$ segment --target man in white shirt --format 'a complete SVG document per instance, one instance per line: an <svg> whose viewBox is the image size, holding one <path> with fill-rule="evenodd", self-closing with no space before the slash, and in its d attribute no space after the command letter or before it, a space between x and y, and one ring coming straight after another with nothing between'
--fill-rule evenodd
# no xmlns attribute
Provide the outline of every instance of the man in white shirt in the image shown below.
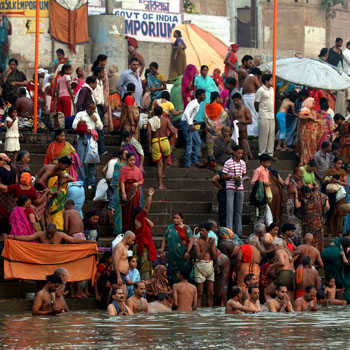
<svg viewBox="0 0 350 350"><path fill-rule="evenodd" d="M350 41L348 42L347 42L345 50L343 52L343 65L344 71L349 77L350 75Z"/></svg>
<svg viewBox="0 0 350 350"><path fill-rule="evenodd" d="M104 67L96 66L97 67L93 67L93 73L95 77L96 75L97 80L97 84L95 89L94 92L95 101L97 106L97 111L101 120L102 124L104 125L104 118L105 113L107 110L105 104L104 94L103 79L105 73L105 69ZM99 138L98 141L98 146L99 152L101 155L105 155L108 153L105 148L104 141L104 131L103 129L98 131Z"/></svg>
<svg viewBox="0 0 350 350"><path fill-rule="evenodd" d="M72 128L76 130L79 135L77 149L81 164L78 171L79 181L83 181L85 185L90 189L95 186L95 164L88 164L88 174L85 180L85 171L84 166L85 156L92 130L103 130L103 125L99 116L96 110L96 104L92 101L87 107L85 111L78 112L76 116L73 123Z"/></svg>
<svg viewBox="0 0 350 350"><path fill-rule="evenodd" d="M195 99L190 102L187 106L182 116L180 125L183 133L186 144L184 158L184 168L190 168L192 164L192 166L198 166L198 155L200 151L201 145L201 140L198 132L194 125L195 117L198 112L200 107L200 103L205 100L205 90L201 89L196 90Z"/></svg>
<svg viewBox="0 0 350 350"><path fill-rule="evenodd" d="M259 156L266 153L272 157L272 160L277 160L273 156L274 147L275 131L274 104L274 98L273 79L271 74L263 75L262 80L263 85L257 90L254 104L255 108L258 113L259 152L258 153Z"/></svg>

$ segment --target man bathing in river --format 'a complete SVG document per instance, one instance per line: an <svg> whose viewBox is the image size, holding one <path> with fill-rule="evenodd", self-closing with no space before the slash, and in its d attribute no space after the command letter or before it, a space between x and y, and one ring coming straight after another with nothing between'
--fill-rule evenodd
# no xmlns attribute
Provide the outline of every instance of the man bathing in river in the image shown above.
<svg viewBox="0 0 350 350"><path fill-rule="evenodd" d="M259 299L259 287L256 285L251 285L253 286L249 286L247 290L248 292L248 299L245 300L243 304L246 307L248 307L255 310L257 312L261 312L261 307Z"/></svg>
<svg viewBox="0 0 350 350"><path fill-rule="evenodd" d="M167 294L162 292L160 293L159 293L156 300L148 304L149 308L149 312L152 313L166 312L170 312L171 310L168 306L168 302L169 298Z"/></svg>
<svg viewBox="0 0 350 350"><path fill-rule="evenodd" d="M282 312L293 312L293 308L289 298L288 295L288 291L286 286L282 285L278 285L276 288L276 297L275 299L271 299L267 301L267 304L269 312L277 313Z"/></svg>
<svg viewBox="0 0 350 350"><path fill-rule="evenodd" d="M316 304L316 300L317 290L315 286L310 285L305 288L305 292L304 296L297 299L295 301L294 307L295 311L316 311L320 309L318 308Z"/></svg>
<svg viewBox="0 0 350 350"><path fill-rule="evenodd" d="M188 282L189 274L188 268L186 266L182 266L179 271L177 275L179 282L173 285L173 289L174 303L177 311L192 311L196 310L197 306L197 291L196 287Z"/></svg>
<svg viewBox="0 0 350 350"><path fill-rule="evenodd" d="M239 300L241 300L243 294L241 288L235 285L232 289L232 298L227 301L225 310L225 314L240 314L242 311L248 313L252 313L256 312L255 308L251 307L243 306L240 302Z"/></svg>
<svg viewBox="0 0 350 350"><path fill-rule="evenodd" d="M307 256L305 256L302 260L302 267L298 267L296 271L296 279L295 277L296 285L295 298L297 299L302 297L305 293L306 287L311 285L315 286L319 291L320 287L320 281L317 270L313 269L311 265L312 263L311 257Z"/></svg>
<svg viewBox="0 0 350 350"><path fill-rule="evenodd" d="M112 266L113 270L111 271L109 276L109 280L113 288L120 287L123 289L125 297L127 295L126 286L126 276L129 272L128 251L127 246L133 246L135 239L135 234L131 231L127 231L124 235L123 240L116 245L113 250L112 255L112 261L113 259Z"/></svg>
<svg viewBox="0 0 350 350"><path fill-rule="evenodd" d="M304 240L305 244L300 245L297 247L297 251L299 255L297 262L298 266L302 261L304 257L309 256L311 259L311 267L315 266L316 261L320 268L324 268L324 265L321 258L319 250L313 246L312 247L313 240L313 236L311 233L307 233L304 238Z"/></svg>
<svg viewBox="0 0 350 350"><path fill-rule="evenodd" d="M68 271L64 268L59 268L54 271L54 275L56 275L60 277L62 282L57 290L56 289L55 296L55 305L58 307L62 308L62 312L69 312L69 309L67 305L65 300L64 295L65 290L69 275Z"/></svg>
<svg viewBox="0 0 350 350"><path fill-rule="evenodd" d="M134 285L134 295L127 300L127 305L131 311L135 314L141 313L145 313L149 314L149 308L147 300L145 298L145 283L143 282L136 282Z"/></svg>
<svg viewBox="0 0 350 350"><path fill-rule="evenodd" d="M32 316L51 315L55 315L62 312L63 308L55 304L55 293L60 286L62 282L61 278L57 274L47 275L46 278L47 282L43 289L37 293L33 304L32 311Z"/></svg>
<svg viewBox="0 0 350 350"><path fill-rule="evenodd" d="M118 287L112 290L112 299L113 299L112 303L108 305L107 310L108 315L111 316L129 315L133 315L133 313L128 307L125 303L125 298L123 289L120 287Z"/></svg>
<svg viewBox="0 0 350 350"><path fill-rule="evenodd" d="M245 300L249 299L249 293L248 291L249 287L258 285L258 281L255 275L256 274L251 273L249 274L247 274L244 278L244 282L246 286L246 288L243 293L242 299L241 301L243 305L245 301Z"/></svg>
<svg viewBox="0 0 350 350"><path fill-rule="evenodd" d="M70 236L74 238L86 239L86 237L84 231L84 225L82 220L81 215L75 208L75 204L73 200L72 199L68 199L65 204L65 211L63 212L64 224L64 232L68 234Z"/></svg>

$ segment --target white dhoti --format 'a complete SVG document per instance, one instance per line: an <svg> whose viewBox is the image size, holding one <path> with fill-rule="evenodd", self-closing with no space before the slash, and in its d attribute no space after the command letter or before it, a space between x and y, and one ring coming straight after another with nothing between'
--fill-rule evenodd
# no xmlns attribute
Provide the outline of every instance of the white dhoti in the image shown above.
<svg viewBox="0 0 350 350"><path fill-rule="evenodd" d="M248 107L251 113L252 119L252 124L247 126L247 130L248 136L253 136L257 137L258 135L258 114L254 107L255 97L256 93L248 93L250 94L244 94L243 96L243 100L244 104Z"/></svg>

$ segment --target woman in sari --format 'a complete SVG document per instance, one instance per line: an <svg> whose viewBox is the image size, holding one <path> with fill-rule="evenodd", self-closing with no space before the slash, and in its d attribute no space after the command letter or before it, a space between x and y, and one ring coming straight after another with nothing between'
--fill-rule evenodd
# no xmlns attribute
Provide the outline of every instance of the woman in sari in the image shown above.
<svg viewBox="0 0 350 350"><path fill-rule="evenodd" d="M166 293L168 296L171 292L171 288L169 283L167 279L167 270L165 266L163 265L157 265L154 270L154 271L153 275L151 279L145 283L146 287L146 292L147 298L149 302L156 300L159 293Z"/></svg>
<svg viewBox="0 0 350 350"><path fill-rule="evenodd" d="M346 194L345 201L346 199L346 204L350 204L350 163L348 163L346 167L347 171L347 181ZM344 218L343 230L343 234L349 231L350 233L350 212L349 214L348 212Z"/></svg>
<svg viewBox="0 0 350 350"><path fill-rule="evenodd" d="M341 236L343 231L343 220L346 213L338 209L340 206L346 203L346 196L338 201L336 197L336 193L329 193L328 196L329 197L330 209L327 216L328 230L328 234L331 236ZM348 185L347 179L347 175L344 169L342 169L343 161L340 157L335 157L333 161L333 166L327 170L324 176L323 183L323 187L325 187L329 184L337 184L346 188Z"/></svg>
<svg viewBox="0 0 350 350"><path fill-rule="evenodd" d="M301 219L295 215L296 208L295 205L295 195L299 193L304 183L301 169L298 167L293 170L293 173L288 175L287 179L285 181L285 185L287 189L287 202L286 206L288 219L288 222L294 225L296 228L295 232L300 242L301 239L302 227Z"/></svg>
<svg viewBox="0 0 350 350"><path fill-rule="evenodd" d="M88 240L95 240L97 241L99 233L99 227L98 223L100 215L99 211L95 209L94 209L85 213L84 219L83 219L85 238ZM79 237L77 238L81 238L83 237Z"/></svg>
<svg viewBox="0 0 350 350"><path fill-rule="evenodd" d="M133 83L127 84L127 93L125 93L122 99L122 109L120 125L120 131L132 131L137 141L140 141L139 118L139 109L137 104L133 96L134 96L136 88Z"/></svg>
<svg viewBox="0 0 350 350"><path fill-rule="evenodd" d="M138 269L140 273L142 280L147 280L151 278L152 272L152 262L157 259L157 253L152 237L151 230L154 226L151 220L146 217L151 207L152 197L154 193L154 189L150 188L148 191L148 197L145 203L143 208L139 207L136 207L133 212L134 230L135 235L134 254L132 255L136 256L138 264Z"/></svg>
<svg viewBox="0 0 350 350"><path fill-rule="evenodd" d="M226 80L229 77L233 77L237 79L237 72L239 68L238 60L236 54L235 54L238 50L239 46L235 43L236 44L231 44L227 53L226 57L224 61L225 67L224 75Z"/></svg>
<svg viewBox="0 0 350 350"><path fill-rule="evenodd" d="M151 92L151 98L152 102L160 98L163 90L166 90L166 80L164 75L158 72L159 65L155 62L151 62L149 66L150 72L147 76L148 86L148 88Z"/></svg>
<svg viewBox="0 0 350 350"><path fill-rule="evenodd" d="M317 192L312 192L309 186L304 185L301 189L302 196L299 201L299 198L297 192L295 194L295 207L300 209L300 214L302 218L302 227L303 231L302 239L306 233L312 232L314 237L313 244L320 252L324 249L324 233L325 217L326 213L329 209L329 205L328 198L325 194Z"/></svg>
<svg viewBox="0 0 350 350"><path fill-rule="evenodd" d="M76 151L73 147L69 142L65 141L65 133L63 129L56 129L55 132L55 140L48 146L44 160L44 165L51 164L54 159L58 159L64 156L68 156L72 159L73 163L70 167L69 172L70 176L72 176L74 182L78 180L78 174L77 170L80 166L80 160L78 155Z"/></svg>
<svg viewBox="0 0 350 350"><path fill-rule="evenodd" d="M214 80L220 91L220 94L225 88L223 78L222 78L220 73L221 73L220 69L216 68L215 68L211 77Z"/></svg>
<svg viewBox="0 0 350 350"><path fill-rule="evenodd" d="M194 90L195 88L194 83L195 79L198 74L199 73L197 69L193 64L189 64L186 68L182 79L181 86L181 93L183 104L184 110L190 101L191 102L194 98Z"/></svg>
<svg viewBox="0 0 350 350"><path fill-rule="evenodd" d="M211 92L215 92L219 93L219 90L214 80L210 77L208 75L209 68L205 65L204 65L202 66L201 67L201 72L200 70L201 75L196 77L194 85L195 85L194 93L195 93L197 89L202 89L205 91L206 95L206 99L200 103L200 108L198 112L195 117L196 122L199 123L204 123L205 119L204 118L205 110L204 112L205 106L206 104L210 103L211 99Z"/></svg>
<svg viewBox="0 0 350 350"><path fill-rule="evenodd" d="M181 75L183 75L186 67L186 55L185 51L187 47L182 38L182 35L180 30L175 30L173 36L173 37L177 39L175 41L172 45L172 52L170 64L169 73L168 79L174 79Z"/></svg>
<svg viewBox="0 0 350 350"><path fill-rule="evenodd" d="M3 188L16 183L16 170L11 167L9 157L4 153L0 153L0 182ZM0 203L1 201L0 209L0 217L8 219L12 210L16 205L15 199L12 195L8 193L4 193L3 189L0 193Z"/></svg>
<svg viewBox="0 0 350 350"><path fill-rule="evenodd" d="M17 155L15 163L11 166L16 170L17 178L19 179L21 173L23 172L27 172L31 173L30 167L28 164L30 161L30 154L28 151L24 150L20 150Z"/></svg>
<svg viewBox="0 0 350 350"><path fill-rule="evenodd" d="M133 210L141 205L141 192L140 188L143 184L143 179L142 174L139 168L135 166L136 156L132 153L128 153L126 157L127 162L121 169L119 174L120 190L120 195L122 199L122 223L124 232L128 230L133 230L134 226L133 221Z"/></svg>
<svg viewBox="0 0 350 350"><path fill-rule="evenodd" d="M333 120L329 113L327 112L329 108L328 104L327 99L323 98L321 98L320 104L321 108L319 112L317 112L317 120L318 120L323 131L320 141L319 141L317 149L319 150L321 148L322 142L327 141L332 141L331 137L334 133L333 122Z"/></svg>
<svg viewBox="0 0 350 350"><path fill-rule="evenodd" d="M172 283L178 283L177 274L182 266L187 266L190 272L192 269L192 261L190 255L192 251L193 247L193 234L191 228L183 223L184 216L180 213L175 213L173 217L173 224L168 226L164 234L164 237L162 241L160 252L160 257L163 258L165 249L167 244L168 249L169 259L169 268L170 278Z"/></svg>
<svg viewBox="0 0 350 350"><path fill-rule="evenodd" d="M217 92L212 92L211 95L210 103L206 104L205 107L206 138L208 157L208 163L211 167L215 167L217 165L214 161L214 155L213 144L215 139L221 134L221 130L225 125L229 125L227 114L222 105L218 103L219 93Z"/></svg>
<svg viewBox="0 0 350 350"><path fill-rule="evenodd" d="M125 149L121 149L119 154L115 165L112 179L111 184L110 184L113 189L114 190L113 195L115 206L115 210L114 215L115 213L114 230L114 234L117 235L123 232L122 223L122 211L120 197L120 192L119 177L121 168L126 164L126 157L128 153L129 152Z"/></svg>
<svg viewBox="0 0 350 350"><path fill-rule="evenodd" d="M323 133L323 130L320 124L317 120L317 115L314 109L315 105L315 100L312 98L308 98L303 102L303 107L300 112L299 119L297 138L296 153L299 154L300 160L299 166L302 166L308 163L313 157L317 150L317 147Z"/></svg>
<svg viewBox="0 0 350 350"><path fill-rule="evenodd" d="M9 219L9 222L11 226L11 231L10 235L31 235L38 231L37 230L35 216L34 212L32 208L30 208L31 202L28 196L24 195L20 195L17 200L17 207L13 209Z"/></svg>
<svg viewBox="0 0 350 350"><path fill-rule="evenodd" d="M53 66L55 70L54 77L52 80L51 85L51 91L52 95L51 102L51 106L50 108L51 112L55 112L56 105L57 100L55 94L57 85L57 81L60 76L60 74L62 67L66 64L71 65L71 61L69 61L69 59L65 57L65 54L63 49L60 48L56 50L56 52L57 58L53 61Z"/></svg>

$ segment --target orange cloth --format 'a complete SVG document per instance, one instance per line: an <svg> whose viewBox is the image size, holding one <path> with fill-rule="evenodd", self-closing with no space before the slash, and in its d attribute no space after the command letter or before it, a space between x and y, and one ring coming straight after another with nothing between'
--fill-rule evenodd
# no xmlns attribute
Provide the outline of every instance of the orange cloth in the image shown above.
<svg viewBox="0 0 350 350"><path fill-rule="evenodd" d="M6 239L4 248L2 252L2 257L4 261L4 279L13 279L18 278L32 280L45 280L47 275L52 274L58 267L64 267L69 273L68 282L91 280L94 282L94 278L97 270L96 263L96 258L98 253L97 244L42 244L18 241L14 240Z"/></svg>
<svg viewBox="0 0 350 350"><path fill-rule="evenodd" d="M296 271L296 283L297 285L302 283L303 271L303 267L299 267L301 268L297 268Z"/></svg>
<svg viewBox="0 0 350 350"><path fill-rule="evenodd" d="M74 10L70 10L65 8L59 4L54 0L50 0L49 5L50 10L49 15L50 20L49 23L49 31L51 36L55 39L64 43L67 43L72 51L75 53L76 44L84 43L89 41L88 30L88 24L87 20L88 14L88 5L87 3L83 5L79 8Z"/></svg>
<svg viewBox="0 0 350 350"><path fill-rule="evenodd" d="M253 253L252 247L248 244L243 244L245 245L240 246L240 248L243 254L242 258L242 262L249 263L250 263L252 259Z"/></svg>
<svg viewBox="0 0 350 350"><path fill-rule="evenodd" d="M205 106L205 111L207 115L211 120L215 120L219 118L223 110L223 106L221 104L213 102L214 103L207 103Z"/></svg>
<svg viewBox="0 0 350 350"><path fill-rule="evenodd" d="M306 291L304 290L306 289L296 289L295 294L295 299L297 299L303 297Z"/></svg>

